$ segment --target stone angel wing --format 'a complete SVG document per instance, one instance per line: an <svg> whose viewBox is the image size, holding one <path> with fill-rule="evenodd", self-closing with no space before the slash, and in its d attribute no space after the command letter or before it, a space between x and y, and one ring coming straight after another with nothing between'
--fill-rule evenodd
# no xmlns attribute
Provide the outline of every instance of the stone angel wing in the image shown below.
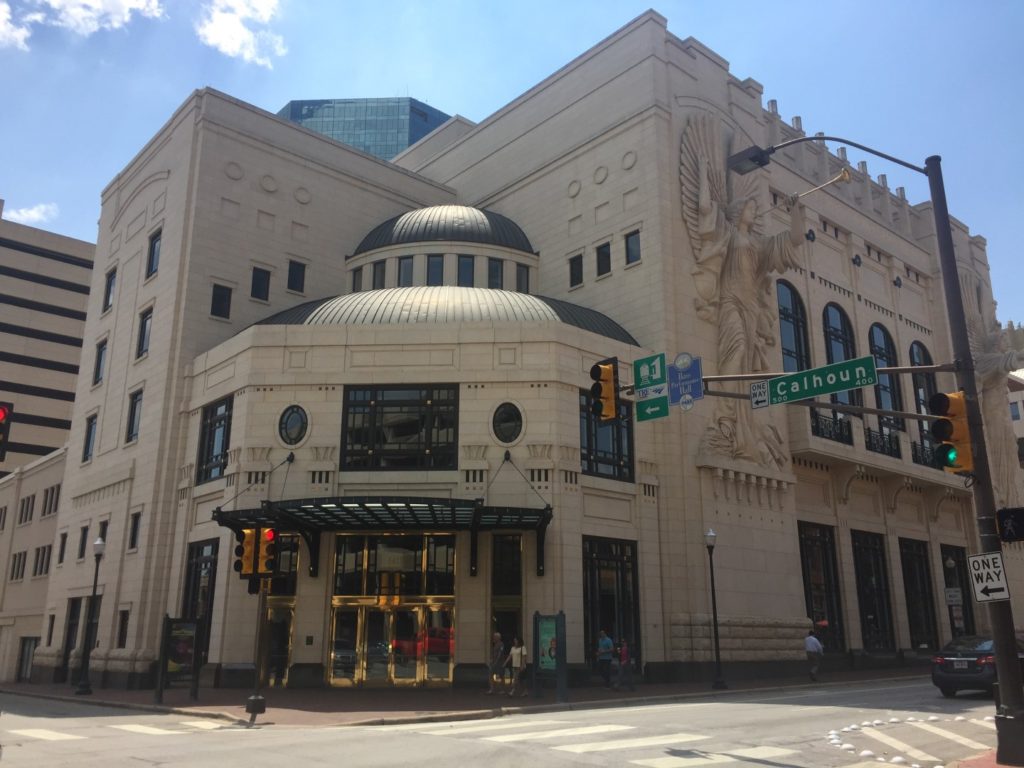
<svg viewBox="0 0 1024 768"><path fill-rule="evenodd" d="M683 214L694 257L700 261L702 242L700 231L699 196L702 182L701 173L702 164L707 166L707 180L711 200L723 208L729 203L726 181L725 156L719 119L707 114L698 114L690 117L683 131L680 149L680 184Z"/></svg>

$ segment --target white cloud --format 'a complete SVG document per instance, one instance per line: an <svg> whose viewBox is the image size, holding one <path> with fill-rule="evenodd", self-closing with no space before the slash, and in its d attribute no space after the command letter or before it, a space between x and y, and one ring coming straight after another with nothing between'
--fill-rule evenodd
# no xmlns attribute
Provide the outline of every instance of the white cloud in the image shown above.
<svg viewBox="0 0 1024 768"><path fill-rule="evenodd" d="M27 26L20 26L13 21L9 3L0 0L0 48L12 47L24 50L29 50L26 41L31 33Z"/></svg>
<svg viewBox="0 0 1024 768"><path fill-rule="evenodd" d="M254 29L254 27L269 25L278 11L278 0L211 0L203 7L199 23L196 28L199 38L203 43L231 57L239 58L272 69L272 57L282 57L287 51L282 37L265 29Z"/></svg>
<svg viewBox="0 0 1024 768"><path fill-rule="evenodd" d="M29 225L37 225L46 223L56 218L59 213L58 205L54 203L43 203L27 208L22 208L10 210L5 210L3 215L5 219L14 222Z"/></svg>
<svg viewBox="0 0 1024 768"><path fill-rule="evenodd" d="M164 14L159 0L35 0L36 4L42 7L43 23L65 28L83 36L88 36L101 29L118 29L129 23L133 14L151 18L160 18Z"/></svg>

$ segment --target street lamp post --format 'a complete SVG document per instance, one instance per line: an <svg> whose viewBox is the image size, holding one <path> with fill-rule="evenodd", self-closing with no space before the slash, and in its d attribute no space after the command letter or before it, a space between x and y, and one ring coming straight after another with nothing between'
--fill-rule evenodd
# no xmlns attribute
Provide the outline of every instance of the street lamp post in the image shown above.
<svg viewBox="0 0 1024 768"><path fill-rule="evenodd" d="M712 689L728 689L727 683L723 679L719 637L719 630L713 556L717 534L713 529L709 528L704 535L706 547L709 555L709 565L712 613L714 647L715 657L715 677L712 685Z"/></svg>
<svg viewBox="0 0 1024 768"><path fill-rule="evenodd" d="M941 158L936 155L928 157L923 168L844 138L819 135L799 137L765 148L751 146L728 158L727 167L742 175L767 165L771 155L781 148L808 141L832 141L851 146L922 174L928 178L950 331L957 368L957 384L965 395L970 440L974 457L973 490L980 547L983 552L1001 551L1001 543L996 524L996 506L978 396L973 357L971 352L941 168ZM1002 765L1024 766L1024 692L1010 601L1006 600L988 603L1001 701L997 714L997 762Z"/></svg>
<svg viewBox="0 0 1024 768"><path fill-rule="evenodd" d="M101 538L97 538L93 544L93 549L95 561L94 576L85 632L85 640L82 657L82 665L78 685L75 691L75 695L89 695L93 693L89 677L89 666L91 651L95 641L92 630L94 623L94 616L97 591L99 566L105 550L105 541Z"/></svg>

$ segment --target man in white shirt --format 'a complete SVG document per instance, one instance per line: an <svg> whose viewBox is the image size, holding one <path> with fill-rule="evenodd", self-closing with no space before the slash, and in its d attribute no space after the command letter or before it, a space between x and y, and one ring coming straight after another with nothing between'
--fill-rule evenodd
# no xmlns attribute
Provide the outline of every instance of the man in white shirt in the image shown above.
<svg viewBox="0 0 1024 768"><path fill-rule="evenodd" d="M810 667L809 673L811 681L817 681L817 673L819 669L823 653L823 646L816 636L814 630L810 629L804 643L807 657Z"/></svg>

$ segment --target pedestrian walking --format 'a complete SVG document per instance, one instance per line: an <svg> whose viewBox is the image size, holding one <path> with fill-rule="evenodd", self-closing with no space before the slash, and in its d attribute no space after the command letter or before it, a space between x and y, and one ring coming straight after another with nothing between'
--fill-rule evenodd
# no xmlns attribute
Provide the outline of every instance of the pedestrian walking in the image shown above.
<svg viewBox="0 0 1024 768"><path fill-rule="evenodd" d="M633 664L629 646L625 638L619 640L618 655L618 672L616 682L613 688L618 689L626 685L630 691L634 691L633 676Z"/></svg>
<svg viewBox="0 0 1024 768"><path fill-rule="evenodd" d="M526 688L525 675L528 653L526 647L518 637L514 637L511 646L509 653L510 664L512 671L512 680L510 689L508 695L512 697L521 690L520 696L525 697L528 692Z"/></svg>
<svg viewBox="0 0 1024 768"><path fill-rule="evenodd" d="M614 645L612 640L604 630L600 630L597 643L596 654L599 672L604 682L605 688L611 688L611 666L614 650Z"/></svg>
<svg viewBox="0 0 1024 768"><path fill-rule="evenodd" d="M823 654L823 646L816 636L815 632L812 628L805 639L804 644L807 658L810 666L809 671L811 681L817 681L817 675L821 662Z"/></svg>
<svg viewBox="0 0 1024 768"><path fill-rule="evenodd" d="M488 666L489 684L486 693L491 694L499 692L504 683L504 669L507 659L505 648L500 632L493 632L492 639L490 657Z"/></svg>

